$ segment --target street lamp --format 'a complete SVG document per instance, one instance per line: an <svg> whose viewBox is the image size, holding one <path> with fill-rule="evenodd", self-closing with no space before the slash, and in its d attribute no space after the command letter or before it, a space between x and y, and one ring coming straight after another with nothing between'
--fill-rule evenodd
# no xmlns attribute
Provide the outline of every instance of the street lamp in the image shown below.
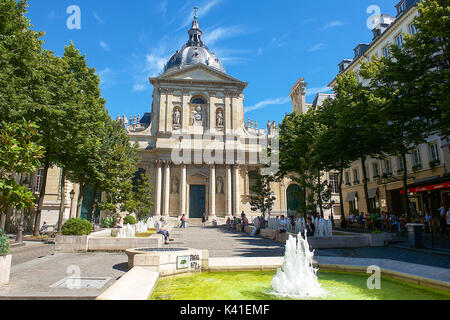
<svg viewBox="0 0 450 320"><path fill-rule="evenodd" d="M70 193L71 204L70 207L70 214L69 219L73 218L72 217L73 199L74 200L75 193L74 188Z"/></svg>

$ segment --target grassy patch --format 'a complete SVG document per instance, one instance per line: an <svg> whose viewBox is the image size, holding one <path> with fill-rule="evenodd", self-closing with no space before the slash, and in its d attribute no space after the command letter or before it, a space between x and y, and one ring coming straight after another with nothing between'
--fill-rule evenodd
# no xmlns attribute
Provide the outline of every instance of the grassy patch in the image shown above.
<svg viewBox="0 0 450 320"><path fill-rule="evenodd" d="M156 229L149 229L148 231L140 233L136 233L136 237L141 238L145 238L149 237L154 234L156 233Z"/></svg>

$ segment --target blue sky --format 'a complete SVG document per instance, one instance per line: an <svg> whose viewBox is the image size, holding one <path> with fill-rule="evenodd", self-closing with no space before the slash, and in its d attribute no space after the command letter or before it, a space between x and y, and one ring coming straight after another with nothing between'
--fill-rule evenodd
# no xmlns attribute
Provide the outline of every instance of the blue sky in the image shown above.
<svg viewBox="0 0 450 320"><path fill-rule="evenodd" d="M370 15L366 9L373 4L379 6L382 13L394 15L396 0L343 0L339 1L325 0L308 1L302 0L267 1L263 0L131 0L127 1L87 0L29 0L29 11L27 15L35 29L46 32L44 47L62 56L65 46L72 40L82 53L86 55L89 66L94 67L102 80L101 88L110 114L114 119L118 114L135 115L150 112L153 88L148 81L149 76L158 76L169 57L187 41L194 6L199 6L199 20L204 42L221 60L229 74L249 84L244 93L246 111L246 118L257 120L261 127L269 120L281 121L285 114L292 111L289 95L290 89L301 76L308 83L307 102L312 102L316 92L327 92L327 86L338 72L337 65L343 58L353 58L353 49L359 43L369 43L372 38L366 22ZM66 11L70 5L78 5L81 11L81 30L69 30L65 23L70 16Z"/></svg>

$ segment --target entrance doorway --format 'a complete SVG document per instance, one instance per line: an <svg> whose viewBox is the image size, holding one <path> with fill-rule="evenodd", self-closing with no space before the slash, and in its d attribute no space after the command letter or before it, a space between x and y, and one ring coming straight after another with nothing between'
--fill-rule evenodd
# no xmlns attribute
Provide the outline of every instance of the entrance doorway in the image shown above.
<svg viewBox="0 0 450 320"><path fill-rule="evenodd" d="M305 197L304 192L301 187L295 184L292 184L287 190L286 194L287 198L287 208L288 214L292 215L296 215L299 209L303 208L305 205Z"/></svg>
<svg viewBox="0 0 450 320"><path fill-rule="evenodd" d="M189 218L202 218L203 213L206 212L206 186L204 185L190 185L189 190Z"/></svg>

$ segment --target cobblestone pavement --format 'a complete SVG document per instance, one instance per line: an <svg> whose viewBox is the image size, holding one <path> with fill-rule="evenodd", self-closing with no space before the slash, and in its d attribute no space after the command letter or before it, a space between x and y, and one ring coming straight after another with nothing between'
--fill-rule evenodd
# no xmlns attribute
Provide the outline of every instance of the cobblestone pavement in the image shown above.
<svg viewBox="0 0 450 320"><path fill-rule="evenodd" d="M100 253L76 254L64 254L58 253L22 263L11 268L11 276L9 285L0 287L0 299L37 299L59 299L63 298L78 299L93 299L99 295L123 275L127 270L127 258L126 254ZM107 281L102 288L85 288L81 289L53 288L51 286L69 276L75 276L79 271L79 277L100 278L106 278Z"/></svg>
<svg viewBox="0 0 450 320"><path fill-rule="evenodd" d="M25 242L25 246L12 248L10 252L12 255L12 266L18 265L24 263L28 261L45 257L54 254L54 244L45 244L42 242Z"/></svg>
<svg viewBox="0 0 450 320"><path fill-rule="evenodd" d="M13 257L10 285L0 287L0 299L20 298L25 299L59 299L63 298L76 299L93 299L105 290L128 271L126 253L104 253L70 254L54 253L54 245L48 245L41 243L27 243L25 247L18 247L11 250ZM203 227L199 225L192 224L186 229L174 228L170 236L175 240L168 246L209 250L211 258L228 257L272 257L284 255L285 245L271 240L259 237L253 237L247 234L224 227ZM382 247L378 248L332 249L322 249L314 251L317 257L331 257L372 258L389 259L437 267L450 268L450 257L390 247ZM81 277L110 278L102 288L86 288L78 290L63 288L51 288L52 285L70 275L75 269L79 269Z"/></svg>
<svg viewBox="0 0 450 320"><path fill-rule="evenodd" d="M179 246L188 248L203 249L208 249L211 257L255 257L278 256L284 256L284 244L275 242L269 239L258 237L253 237L244 233L224 227L215 228L210 226L205 227L192 225L185 229L174 228L171 235L175 241L170 243L170 246Z"/></svg>

